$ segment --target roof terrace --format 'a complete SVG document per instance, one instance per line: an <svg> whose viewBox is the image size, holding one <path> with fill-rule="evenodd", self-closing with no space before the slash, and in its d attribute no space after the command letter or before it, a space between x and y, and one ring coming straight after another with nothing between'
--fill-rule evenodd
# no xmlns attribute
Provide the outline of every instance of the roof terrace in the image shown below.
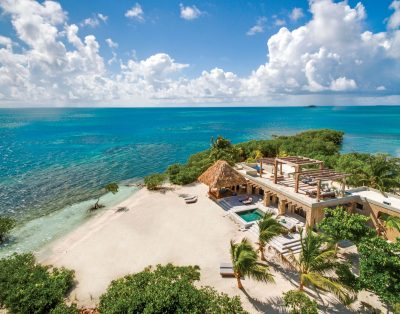
<svg viewBox="0 0 400 314"><path fill-rule="evenodd" d="M311 206L312 204L319 205L322 201L327 207L331 203L338 204L338 199L342 200L340 203L352 200L354 196L345 194L345 180L349 175L325 168L322 161L317 160L300 156L291 156L293 157L269 158L262 158L256 163L248 164L244 163L240 164L238 171L250 181L260 184L285 194L291 198ZM307 170L302 168L307 166Z"/></svg>

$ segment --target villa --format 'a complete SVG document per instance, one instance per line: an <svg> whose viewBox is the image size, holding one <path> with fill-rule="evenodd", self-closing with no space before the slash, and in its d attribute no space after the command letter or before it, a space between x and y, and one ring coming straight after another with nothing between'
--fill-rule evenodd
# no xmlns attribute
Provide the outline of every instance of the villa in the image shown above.
<svg viewBox="0 0 400 314"><path fill-rule="evenodd" d="M303 222L307 225L313 227L325 217L324 208L333 208L337 206L343 206L352 212L370 216L371 220L371 227L375 228L379 234L383 235L389 240L395 240L400 234L397 230L385 228L384 223L384 217L393 216L400 216L400 197L387 193L383 194L376 190L366 187L346 188L346 179L350 175L325 168L322 161L300 156L292 156L290 157L263 158L254 163L239 163L232 167L223 161L218 161L199 177L199 181L209 186L209 197L219 202L223 199L235 195L248 195L249 200L260 200L265 208L275 208L278 216L296 217L298 221ZM250 214L257 215L257 211L253 210Z"/></svg>

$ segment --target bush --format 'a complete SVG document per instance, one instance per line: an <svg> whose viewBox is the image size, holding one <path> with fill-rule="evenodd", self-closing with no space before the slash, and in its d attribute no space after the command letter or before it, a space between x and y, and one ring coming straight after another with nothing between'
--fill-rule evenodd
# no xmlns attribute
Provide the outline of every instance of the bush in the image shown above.
<svg viewBox="0 0 400 314"><path fill-rule="evenodd" d="M50 311L50 314L79 314L80 312L76 305L77 304L72 304L69 306L64 303L59 303L55 308Z"/></svg>
<svg viewBox="0 0 400 314"><path fill-rule="evenodd" d="M15 226L16 222L14 219L7 217L0 217L0 244L4 242L9 233Z"/></svg>
<svg viewBox="0 0 400 314"><path fill-rule="evenodd" d="M48 313L60 303L73 285L74 271L63 268L52 268L48 266L37 264L32 254L15 254L10 257L0 260L0 306L4 306L10 313L30 313L35 314Z"/></svg>
<svg viewBox="0 0 400 314"><path fill-rule="evenodd" d="M304 292L296 290L290 290L284 294L284 300L285 306L289 308L289 314L318 314L318 306L316 302L308 297Z"/></svg>
<svg viewBox="0 0 400 314"><path fill-rule="evenodd" d="M195 266L177 267L169 264L165 266L158 265L155 269L148 267L143 271L133 275L129 275L112 282L105 293L100 298L100 302L99 311L103 314L132 313L215 313L246 313L241 306L240 301L238 297L232 298L224 294L220 294L211 288L197 288L193 283L200 279L199 267Z"/></svg>
<svg viewBox="0 0 400 314"><path fill-rule="evenodd" d="M152 174L144 178L144 182L148 190L155 190L161 187L166 178L165 174L161 174L157 173L156 174Z"/></svg>

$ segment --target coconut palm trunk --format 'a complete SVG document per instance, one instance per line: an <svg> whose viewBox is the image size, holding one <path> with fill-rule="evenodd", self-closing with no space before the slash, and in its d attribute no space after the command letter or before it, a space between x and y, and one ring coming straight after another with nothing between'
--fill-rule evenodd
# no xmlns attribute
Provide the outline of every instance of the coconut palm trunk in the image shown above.
<svg viewBox="0 0 400 314"><path fill-rule="evenodd" d="M237 272L235 272L235 277L237 281L237 285L239 289L243 290L244 287L243 286L241 280L241 274Z"/></svg>
<svg viewBox="0 0 400 314"><path fill-rule="evenodd" d="M253 247L249 240L243 238L241 242L237 243L231 241L231 259L235 277L237 281L237 285L239 289L244 289L241 280L241 276L246 276L254 279L258 281L269 282L274 282L273 275L269 273L267 265L262 265L257 262L258 257L256 251Z"/></svg>

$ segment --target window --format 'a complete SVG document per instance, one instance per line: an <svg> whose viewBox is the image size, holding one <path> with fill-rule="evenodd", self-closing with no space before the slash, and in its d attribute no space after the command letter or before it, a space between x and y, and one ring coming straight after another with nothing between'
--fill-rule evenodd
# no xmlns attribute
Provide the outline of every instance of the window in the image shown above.
<svg viewBox="0 0 400 314"><path fill-rule="evenodd" d="M356 209L359 210L363 210L364 209L363 204L356 203Z"/></svg>

